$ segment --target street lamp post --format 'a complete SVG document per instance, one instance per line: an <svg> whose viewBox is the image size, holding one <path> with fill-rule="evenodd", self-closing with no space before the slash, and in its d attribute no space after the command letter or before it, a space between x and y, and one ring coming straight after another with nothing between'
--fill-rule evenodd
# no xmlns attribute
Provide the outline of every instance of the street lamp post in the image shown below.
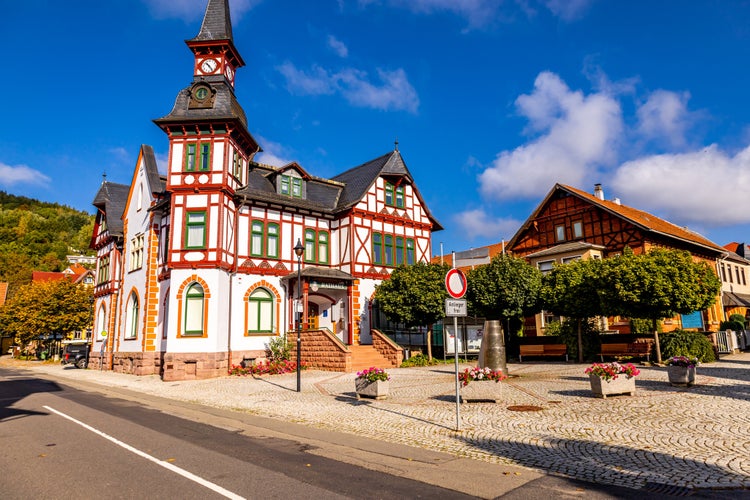
<svg viewBox="0 0 750 500"><path fill-rule="evenodd" d="M302 314L301 275L301 259L304 249L299 238L294 248L294 252L297 257L298 270L297 293L297 302L295 314L297 322L296 362L297 361L296 373L297 377L297 392L301 392L301 326Z"/></svg>

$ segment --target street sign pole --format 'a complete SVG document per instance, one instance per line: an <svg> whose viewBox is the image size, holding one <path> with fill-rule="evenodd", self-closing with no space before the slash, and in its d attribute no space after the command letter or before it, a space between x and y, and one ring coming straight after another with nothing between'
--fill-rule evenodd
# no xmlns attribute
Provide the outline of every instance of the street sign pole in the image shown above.
<svg viewBox="0 0 750 500"><path fill-rule="evenodd" d="M456 410L456 431L460 431L461 426L460 411L460 392L458 350L458 327L457 316L466 316L466 301L460 300L467 291L467 281L463 272L455 268L455 252L452 252L452 269L447 272L445 279L445 285L448 293L454 300L446 299L446 316L453 316L454 330L454 352L455 374Z"/></svg>

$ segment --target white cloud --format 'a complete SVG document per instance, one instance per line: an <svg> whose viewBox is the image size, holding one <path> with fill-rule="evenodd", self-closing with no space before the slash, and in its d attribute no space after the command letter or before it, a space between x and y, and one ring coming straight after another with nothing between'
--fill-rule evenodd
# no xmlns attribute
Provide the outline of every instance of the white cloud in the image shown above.
<svg viewBox="0 0 750 500"><path fill-rule="evenodd" d="M279 143L268 140L259 136L257 138L263 149L263 152L259 153L255 156L255 161L273 166L280 167L290 163L289 154L286 147Z"/></svg>
<svg viewBox="0 0 750 500"><path fill-rule="evenodd" d="M377 69L377 82L373 83L367 72L352 68L346 68L333 74L320 66L313 66L310 72L305 72L296 68L292 63L287 62L276 68L286 79L287 89L291 92L300 95L329 95L335 93L339 93L350 103L356 106L384 110L404 110L416 114L419 104L419 99L416 91L410 83L404 70L400 68L392 71Z"/></svg>
<svg viewBox="0 0 750 500"><path fill-rule="evenodd" d="M187 22L194 21L203 17L208 0L143 0L154 17L161 19L177 18ZM247 12L263 1L261 0L230 0L230 14L233 21L237 21L243 17Z"/></svg>
<svg viewBox="0 0 750 500"><path fill-rule="evenodd" d="M51 179L47 176L39 171L25 165L19 165L13 166L0 162L0 185L7 187L12 187L21 184L26 184L46 187L51 183Z"/></svg>
<svg viewBox="0 0 750 500"><path fill-rule="evenodd" d="M455 214L452 218L454 223L464 231L468 240L473 240L477 238L491 238L495 240L508 239L509 235L513 235L522 222L512 218L495 218L491 217L482 209L473 209Z"/></svg>
<svg viewBox="0 0 750 500"><path fill-rule="evenodd" d="M586 9L595 0L516 0L512 2L506 2L502 0L358 0L359 7L366 7L371 5L384 4L394 7L406 9L416 14L430 15L438 13L450 13L466 20L469 29L481 28L498 21L503 22L511 22L516 16L518 10L527 17L533 17L540 6L547 9L555 16L565 21L572 21L580 18Z"/></svg>
<svg viewBox="0 0 750 500"><path fill-rule="evenodd" d="M533 93L519 97L516 102L519 113L529 119L529 132L542 134L532 141L513 150L499 153L493 163L479 177L481 193L488 199L498 199L539 197L546 193L554 182L578 185L588 183L601 166L615 162L618 141L623 128L622 113L619 103L610 95L602 92L585 95L580 91L572 91L555 73L543 72L536 79Z"/></svg>
<svg viewBox="0 0 750 500"><path fill-rule="evenodd" d="M750 146L733 156L722 151L714 144L700 151L678 154L654 155L627 162L618 168L611 184L617 195L625 204L657 214L672 222L681 224L694 223L720 226L750 222L750 198L746 195L750 190Z"/></svg>
<svg viewBox="0 0 750 500"><path fill-rule="evenodd" d="M346 45L335 37L332 35L328 35L327 40L328 46L340 57L344 58L348 57L348 49Z"/></svg>
<svg viewBox="0 0 750 500"><path fill-rule="evenodd" d="M687 103L690 97L688 92L679 93L663 90L657 90L649 95L648 99L638 107L636 114L638 119L637 132L645 138L651 140L661 140L674 147L682 147L686 144L685 134L692 121L691 115L687 109Z"/></svg>

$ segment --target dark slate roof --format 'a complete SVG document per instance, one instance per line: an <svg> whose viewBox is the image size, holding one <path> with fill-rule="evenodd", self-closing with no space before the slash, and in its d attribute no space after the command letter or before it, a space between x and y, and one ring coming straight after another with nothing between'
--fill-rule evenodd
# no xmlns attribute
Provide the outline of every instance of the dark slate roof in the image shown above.
<svg viewBox="0 0 750 500"><path fill-rule="evenodd" d="M223 77L206 77L205 80L216 92L213 108L193 109L189 108L191 85L181 90L178 94L172 110L168 115L153 121L163 129L171 123L181 123L187 121L193 121L197 122L222 120L241 123L247 134L247 119L244 111L237 100L231 87L223 81Z"/></svg>
<svg viewBox="0 0 750 500"><path fill-rule="evenodd" d="M303 278L312 278L351 281L355 280L353 276L341 270L330 268L325 268L314 266L303 267L300 273ZM297 272L295 271L281 278L282 281L286 281L297 278Z"/></svg>
<svg viewBox="0 0 750 500"><path fill-rule="evenodd" d="M159 174L154 152L153 148L149 145L143 144L141 148L144 160L146 177L147 177L150 189L152 194L160 194L165 192L166 186L166 179Z"/></svg>
<svg viewBox="0 0 750 500"><path fill-rule="evenodd" d="M104 212L106 216L107 226L110 234L114 237L122 237L124 227L122 218L130 190L130 186L121 184L104 181L101 186L92 204L96 207Z"/></svg>
<svg viewBox="0 0 750 500"><path fill-rule="evenodd" d="M306 181L306 198L304 199L278 194L267 172L251 170L248 177L248 184L236 192L237 196L259 201L264 201L289 207L293 207L311 210L327 214L333 214L341 188L324 181L319 181L314 178Z"/></svg>
<svg viewBox="0 0 750 500"><path fill-rule="evenodd" d="M413 179L397 149L384 155L335 176L332 180L344 183L346 186L338 202L338 209L350 208L363 199L365 194L380 175L405 176L413 185Z"/></svg>
<svg viewBox="0 0 750 500"><path fill-rule="evenodd" d="M228 0L209 0L206 9L199 34L191 40L197 41L216 40L233 40L232 29Z"/></svg>

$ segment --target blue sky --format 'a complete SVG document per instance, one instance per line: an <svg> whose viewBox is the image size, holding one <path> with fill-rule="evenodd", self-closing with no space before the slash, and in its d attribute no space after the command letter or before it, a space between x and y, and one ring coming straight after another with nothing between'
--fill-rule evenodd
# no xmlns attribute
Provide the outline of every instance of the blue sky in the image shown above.
<svg viewBox="0 0 750 500"><path fill-rule="evenodd" d="M237 72L237 97L247 113L250 130L266 151L256 159L274 165L296 160L311 174L327 178L390 151L395 140L427 204L445 228L433 236L433 253L463 250L509 239L557 181L591 192L601 182L606 196L704 234L718 244L750 239L750 3L736 1L474 0L231 0L235 44L248 65ZM197 35L206 0L28 0L3 4L0 20L0 42L5 54L5 80L0 119L0 190L93 211L91 204L105 172L110 181L129 183L140 144L152 144L163 167L168 149L167 137L150 121L169 113L178 91L191 83L193 56L183 41Z"/></svg>

